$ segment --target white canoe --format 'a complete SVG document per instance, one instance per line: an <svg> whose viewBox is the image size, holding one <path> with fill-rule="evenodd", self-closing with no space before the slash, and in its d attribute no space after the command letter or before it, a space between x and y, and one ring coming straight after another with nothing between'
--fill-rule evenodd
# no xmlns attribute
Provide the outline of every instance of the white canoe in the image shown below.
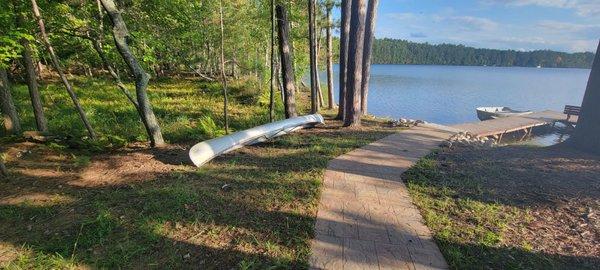
<svg viewBox="0 0 600 270"><path fill-rule="evenodd" d="M244 146L266 141L275 137L287 134L305 127L324 123L323 117L319 114L313 114L279 121L263 125L217 138L201 142L193 146L189 152L189 156L192 161L198 168L215 157L233 150L238 149Z"/></svg>

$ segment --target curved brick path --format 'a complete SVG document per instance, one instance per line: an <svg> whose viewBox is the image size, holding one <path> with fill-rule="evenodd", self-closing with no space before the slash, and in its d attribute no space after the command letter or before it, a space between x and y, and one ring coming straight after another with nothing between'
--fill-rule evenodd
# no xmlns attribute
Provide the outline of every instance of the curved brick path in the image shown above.
<svg viewBox="0 0 600 270"><path fill-rule="evenodd" d="M425 225L418 210L413 204L405 186L400 178L401 174L418 160L435 148L444 140L450 137L454 132L435 125L426 125L412 128L390 136L341 156L331 161L325 173L324 188L319 207L310 262L312 269L444 269L448 267L429 230Z"/></svg>

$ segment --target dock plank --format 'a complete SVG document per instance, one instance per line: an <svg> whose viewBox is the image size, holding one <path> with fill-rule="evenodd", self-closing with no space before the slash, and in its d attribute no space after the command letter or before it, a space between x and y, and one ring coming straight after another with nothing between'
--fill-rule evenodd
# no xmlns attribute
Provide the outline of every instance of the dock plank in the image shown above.
<svg viewBox="0 0 600 270"><path fill-rule="evenodd" d="M567 122L567 115L555 111L547 110L545 111L537 112L526 115L500 118L484 121L467 123L450 126L451 127L468 133L478 137L482 137L498 135L527 129L538 126L551 125L557 122ZM575 124L578 120L576 116L572 116L568 123Z"/></svg>

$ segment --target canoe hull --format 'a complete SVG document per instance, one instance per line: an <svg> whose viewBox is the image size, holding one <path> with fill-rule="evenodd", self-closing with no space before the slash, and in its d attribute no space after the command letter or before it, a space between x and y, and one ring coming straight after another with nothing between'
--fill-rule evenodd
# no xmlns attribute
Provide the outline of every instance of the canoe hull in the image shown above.
<svg viewBox="0 0 600 270"><path fill-rule="evenodd" d="M271 139L303 128L320 124L324 124L324 118L319 114L313 114L304 116L292 118L263 125L217 138L201 142L193 146L189 152L189 157L194 164L199 167L216 157L220 155L240 148L244 146L266 141Z"/></svg>

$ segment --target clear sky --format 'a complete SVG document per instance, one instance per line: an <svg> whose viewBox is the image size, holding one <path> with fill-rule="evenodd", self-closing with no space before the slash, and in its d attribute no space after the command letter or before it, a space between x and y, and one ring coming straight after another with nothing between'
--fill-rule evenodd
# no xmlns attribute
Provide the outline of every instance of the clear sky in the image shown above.
<svg viewBox="0 0 600 270"><path fill-rule="evenodd" d="M548 49L571 52L595 51L600 35L600 0L380 0L376 34L377 39L385 37L403 39L419 42L463 44L470 46L487 48L525 50Z"/></svg>

